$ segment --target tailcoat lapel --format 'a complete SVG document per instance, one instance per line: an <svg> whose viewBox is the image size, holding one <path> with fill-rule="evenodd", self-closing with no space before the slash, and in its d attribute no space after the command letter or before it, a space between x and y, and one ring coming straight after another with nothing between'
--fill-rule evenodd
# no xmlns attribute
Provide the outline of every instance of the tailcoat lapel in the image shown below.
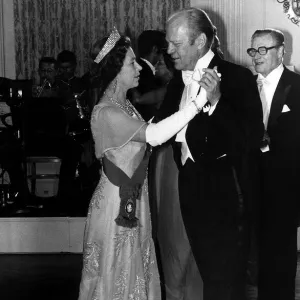
<svg viewBox="0 0 300 300"><path fill-rule="evenodd" d="M209 65L208 68L213 69L216 65L218 68L219 63L223 61L222 60L219 56L215 55L214 56Z"/></svg>
<svg viewBox="0 0 300 300"><path fill-rule="evenodd" d="M268 125L268 129L273 126L277 124L277 120L281 113L284 103L286 102L287 96L291 88L291 84L289 82L288 77L288 73L285 68L279 81L273 97L270 112Z"/></svg>

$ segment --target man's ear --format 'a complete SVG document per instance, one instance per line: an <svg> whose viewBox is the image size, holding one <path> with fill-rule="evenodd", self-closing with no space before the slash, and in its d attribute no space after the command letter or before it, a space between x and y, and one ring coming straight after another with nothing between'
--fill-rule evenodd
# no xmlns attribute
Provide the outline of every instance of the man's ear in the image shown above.
<svg viewBox="0 0 300 300"><path fill-rule="evenodd" d="M280 57L283 57L286 51L285 52L285 48L284 45L283 45L279 47L278 52L278 53Z"/></svg>
<svg viewBox="0 0 300 300"><path fill-rule="evenodd" d="M158 49L156 45L155 44L152 48L152 53L157 54L158 53Z"/></svg>
<svg viewBox="0 0 300 300"><path fill-rule="evenodd" d="M197 49L199 49L199 50L203 48L206 44L207 42L207 38L205 33L201 33L195 40L195 44L197 45Z"/></svg>

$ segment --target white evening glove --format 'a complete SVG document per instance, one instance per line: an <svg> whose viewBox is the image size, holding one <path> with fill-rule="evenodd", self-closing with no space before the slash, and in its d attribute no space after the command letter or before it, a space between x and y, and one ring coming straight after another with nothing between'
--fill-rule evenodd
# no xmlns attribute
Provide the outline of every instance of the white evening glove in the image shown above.
<svg viewBox="0 0 300 300"><path fill-rule="evenodd" d="M156 146L160 145L168 140L172 137L185 126L188 122L194 118L197 113L199 113L207 101L206 97L204 98L198 96L198 97L187 105L181 110L177 112L163 120L155 124L152 123L147 126L145 134L146 134L146 142L152 146Z"/></svg>

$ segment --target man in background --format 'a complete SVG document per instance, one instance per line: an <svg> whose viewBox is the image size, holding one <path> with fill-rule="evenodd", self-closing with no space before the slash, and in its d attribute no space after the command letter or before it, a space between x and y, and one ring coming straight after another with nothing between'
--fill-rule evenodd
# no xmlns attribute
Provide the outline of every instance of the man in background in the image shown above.
<svg viewBox="0 0 300 300"><path fill-rule="evenodd" d="M74 92L78 93L83 92L84 88L83 84L80 78L75 75L77 64L77 59L75 53L71 51L67 50L62 50L57 56L58 68L58 72L59 80L60 80L62 84L64 84L71 89L74 94Z"/></svg>
<svg viewBox="0 0 300 300"><path fill-rule="evenodd" d="M63 100L63 106L65 110L67 118L69 135L73 137L74 147L80 152L81 149L81 155L79 163L79 172L81 183L85 182L85 185L89 185L88 181L92 181L90 174L93 173L90 169L96 161L94 155L93 141L91 136L89 119L91 112L89 104L90 104L90 95L89 91L90 87L89 81L85 78L76 76L77 60L75 53L68 50L62 50L57 56L58 68L59 72L58 79L60 83L60 94Z"/></svg>
<svg viewBox="0 0 300 300"><path fill-rule="evenodd" d="M166 83L170 80L171 76L170 72L165 64L163 52L166 48L165 35L163 32L156 30L144 30L138 38L138 47L139 59L136 61L141 65L142 69L140 73L139 85L136 89L132 90L132 100L135 106L145 120L148 121L156 115L157 110L163 101L166 90ZM158 67L158 71L157 73L156 67Z"/></svg>
<svg viewBox="0 0 300 300"><path fill-rule="evenodd" d="M265 133L261 145L260 169L261 173L260 223L258 228L259 236L259 267L258 290L260 300L295 300L295 281L297 262L297 228L299 224L300 194L299 184L300 178L300 105L299 97L300 93L300 75L288 70L283 63L283 58L285 51L284 35L281 31L273 29L255 30L251 40L251 47L246 51L252 59L255 70L258 74L256 77L261 99L263 110Z"/></svg>
<svg viewBox="0 0 300 300"><path fill-rule="evenodd" d="M75 53L68 50L64 50L59 53L57 57L58 67L58 71L59 93L62 100L62 104L65 108L68 121L70 127L69 130L72 131L80 131L84 130L87 126L87 122L83 119L87 118L89 113L87 109L88 96L88 92L83 80L75 75L77 65L77 61Z"/></svg>
<svg viewBox="0 0 300 300"><path fill-rule="evenodd" d="M39 80L38 84L33 87L33 97L36 98L59 98L58 87L57 77L58 73L58 68L57 61L52 57L42 57L39 62L38 75L39 73Z"/></svg>
<svg viewBox="0 0 300 300"><path fill-rule="evenodd" d="M65 85L63 85L61 80L58 76L58 61L51 57L41 57L39 65L40 85L36 87L33 93L33 98L24 107L24 150L26 156L56 156L61 158L61 165L59 177L59 183L58 196L59 200L58 207L67 212L72 206L69 201L71 201L74 194L74 182L76 173L76 169L81 157L82 151L82 146L70 134L70 127L73 120L78 120L78 111L75 105L71 115L68 109L64 106L68 99L69 93L65 94Z"/></svg>

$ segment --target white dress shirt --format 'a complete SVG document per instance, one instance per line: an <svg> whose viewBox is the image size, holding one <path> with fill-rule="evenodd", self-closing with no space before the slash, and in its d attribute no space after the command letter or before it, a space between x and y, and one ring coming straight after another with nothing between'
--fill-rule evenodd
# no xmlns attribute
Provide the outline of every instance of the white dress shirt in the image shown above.
<svg viewBox="0 0 300 300"><path fill-rule="evenodd" d="M258 74L258 76L257 81L261 80L263 83L262 89L260 94L263 108L263 119L265 127L266 129L267 127L269 118L270 110L274 94L277 87L279 81L282 75L284 68L282 62L280 65L271 72L265 77L262 74Z"/></svg>
<svg viewBox="0 0 300 300"><path fill-rule="evenodd" d="M194 71L182 71L183 80L185 84L185 86L180 103L179 110L183 108L193 100L195 99L200 89L199 98L200 97L206 98L206 90L200 88L199 82L204 72L202 70L203 68L207 68L214 56L214 54L210 49L206 54L197 61ZM185 136L188 125L186 125L176 136L176 141L181 143L181 150L182 154L181 159L183 166L188 158L194 161L186 141L186 137ZM210 108L209 115L214 111L215 105Z"/></svg>

